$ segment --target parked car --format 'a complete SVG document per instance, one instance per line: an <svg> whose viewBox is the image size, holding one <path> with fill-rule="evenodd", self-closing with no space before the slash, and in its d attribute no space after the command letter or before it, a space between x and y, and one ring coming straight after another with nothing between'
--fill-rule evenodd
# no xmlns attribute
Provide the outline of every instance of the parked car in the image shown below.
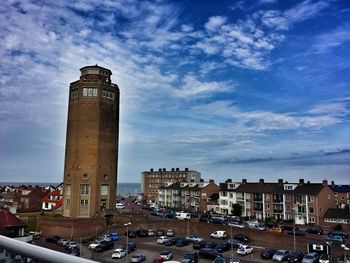
<svg viewBox="0 0 350 263"><path fill-rule="evenodd" d="M314 234L322 235L323 233L323 229L320 227L318 227L314 226L316 227L311 227L306 230L307 233Z"/></svg>
<svg viewBox="0 0 350 263"><path fill-rule="evenodd" d="M204 241L198 241L193 243L193 249L198 250L199 250L204 247L205 247L205 246L207 242L203 240Z"/></svg>
<svg viewBox="0 0 350 263"><path fill-rule="evenodd" d="M242 222L238 221L232 221L227 224L230 226L240 228L244 228L245 226Z"/></svg>
<svg viewBox="0 0 350 263"><path fill-rule="evenodd" d="M158 256L156 256L152 261L152 263L161 263L165 261L162 257Z"/></svg>
<svg viewBox="0 0 350 263"><path fill-rule="evenodd" d="M267 228L274 228L278 227L278 223L273 221L269 221L271 222L266 222L265 225Z"/></svg>
<svg viewBox="0 0 350 263"><path fill-rule="evenodd" d="M277 252L277 250L272 248L265 248L265 249L261 251L260 255L262 259L272 259L273 255Z"/></svg>
<svg viewBox="0 0 350 263"><path fill-rule="evenodd" d="M174 233L172 229L168 229L166 233L166 236L170 237L174 237Z"/></svg>
<svg viewBox="0 0 350 263"><path fill-rule="evenodd" d="M215 249L215 248L217 244L218 243L214 242L209 241L208 243L207 241L204 247L205 248L210 248Z"/></svg>
<svg viewBox="0 0 350 263"><path fill-rule="evenodd" d="M56 243L62 238L56 235L53 236L50 236L46 237L45 241L51 243Z"/></svg>
<svg viewBox="0 0 350 263"><path fill-rule="evenodd" d="M215 248L218 252L222 253L231 249L231 244L227 242L223 243L218 243L216 247Z"/></svg>
<svg viewBox="0 0 350 263"><path fill-rule="evenodd" d="M344 242L344 238L342 236L332 235L327 237L326 236L325 240L331 242L338 244L343 244Z"/></svg>
<svg viewBox="0 0 350 263"><path fill-rule="evenodd" d="M65 245L66 250L67 249L70 249L74 247L78 247L78 245L75 241L71 241L69 242Z"/></svg>
<svg viewBox="0 0 350 263"><path fill-rule="evenodd" d="M222 257L224 256L220 253L219 253L214 249L206 248L202 248L199 252L199 258L208 259L212 259L212 260L218 257Z"/></svg>
<svg viewBox="0 0 350 263"><path fill-rule="evenodd" d="M131 260L132 263L139 263L145 261L146 258L145 255L139 253L137 254L132 255Z"/></svg>
<svg viewBox="0 0 350 263"><path fill-rule="evenodd" d="M226 259L223 257L218 257L214 259L213 263L226 263Z"/></svg>
<svg viewBox="0 0 350 263"><path fill-rule="evenodd" d="M216 224L225 225L226 223L226 221L222 218L212 217L210 222L214 224Z"/></svg>
<svg viewBox="0 0 350 263"><path fill-rule="evenodd" d="M88 247L90 250L95 248L101 241L102 240L94 240L91 244L90 243Z"/></svg>
<svg viewBox="0 0 350 263"><path fill-rule="evenodd" d="M178 238L176 244L177 247L183 247L188 245L189 243L189 241L185 238Z"/></svg>
<svg viewBox="0 0 350 263"><path fill-rule="evenodd" d="M98 243L100 244L97 244L93 250L96 252L102 252L110 249L113 248L114 245L113 241L112 241L103 240Z"/></svg>
<svg viewBox="0 0 350 263"><path fill-rule="evenodd" d="M116 203L116 209L124 209L125 207L126 206L122 203Z"/></svg>
<svg viewBox="0 0 350 263"><path fill-rule="evenodd" d="M65 239L60 239L57 241L57 245L62 246L64 246L70 241Z"/></svg>
<svg viewBox="0 0 350 263"><path fill-rule="evenodd" d="M226 231L216 231L210 234L212 235L210 235L212 238L223 239L227 238L227 234Z"/></svg>
<svg viewBox="0 0 350 263"><path fill-rule="evenodd" d="M303 263L314 263L318 262L319 258L319 254L315 252L312 252L307 254L303 257L302 262Z"/></svg>
<svg viewBox="0 0 350 263"><path fill-rule="evenodd" d="M120 238L119 233L115 232L114 232L110 234L112 241L118 241Z"/></svg>
<svg viewBox="0 0 350 263"><path fill-rule="evenodd" d="M301 262L304 256L304 253L300 251L291 251L288 256L287 261L290 263L297 263Z"/></svg>
<svg viewBox="0 0 350 263"><path fill-rule="evenodd" d="M232 257L229 261L229 263L239 263L242 261L238 258L233 257L233 259Z"/></svg>
<svg viewBox="0 0 350 263"><path fill-rule="evenodd" d="M256 224L250 228L253 229L261 231L265 231L266 229L266 227L262 224L258 223L260 224Z"/></svg>
<svg viewBox="0 0 350 263"><path fill-rule="evenodd" d="M128 254L136 250L136 243L132 242L128 242L127 247L126 246L122 247L126 250L127 250Z"/></svg>
<svg viewBox="0 0 350 263"><path fill-rule="evenodd" d="M173 252L170 250L165 250L160 252L160 257L161 257L165 260L170 260L173 256Z"/></svg>
<svg viewBox="0 0 350 263"><path fill-rule="evenodd" d="M333 235L338 236L342 236L344 238L349 238L349 233L344 231L333 231L329 233L329 236L335 236Z"/></svg>
<svg viewBox="0 0 350 263"><path fill-rule="evenodd" d="M253 248L248 245L241 245L237 250L237 254L239 255L243 255L241 256L249 254L253 252Z"/></svg>
<svg viewBox="0 0 350 263"><path fill-rule="evenodd" d="M193 242L198 242L204 240L203 238L193 235L192 235L185 237L188 241Z"/></svg>
<svg viewBox="0 0 350 263"><path fill-rule="evenodd" d="M80 249L77 245L77 247L74 247L68 248L68 252L67 253L72 256L78 256L82 255L80 253Z"/></svg>
<svg viewBox="0 0 350 263"><path fill-rule="evenodd" d="M165 236L160 236L157 241L158 244L162 244L166 241L170 239L169 237Z"/></svg>
<svg viewBox="0 0 350 263"><path fill-rule="evenodd" d="M139 229L135 231L136 235L139 237L147 237L148 235L148 231L144 229Z"/></svg>
<svg viewBox="0 0 350 263"><path fill-rule="evenodd" d="M148 229L148 234L146 235L151 236L155 236L155 231L151 229Z"/></svg>
<svg viewBox="0 0 350 263"><path fill-rule="evenodd" d="M208 214L203 214L199 217L199 221L202 222L210 223L211 219L211 216Z"/></svg>
<svg viewBox="0 0 350 263"><path fill-rule="evenodd" d="M131 230L127 230L129 231L127 233L126 231L124 235L129 237L130 238L135 238L137 236L135 231Z"/></svg>
<svg viewBox="0 0 350 263"><path fill-rule="evenodd" d="M238 248L240 246L244 244L240 241L236 239L230 239L232 240L228 240L228 242L230 245L231 246L234 248Z"/></svg>
<svg viewBox="0 0 350 263"><path fill-rule="evenodd" d="M296 231L293 230L291 231L290 232L289 230L288 235L294 235L294 231L295 232L295 236L301 236L301 237L305 236L305 232L301 230L294 230Z"/></svg>
<svg viewBox="0 0 350 263"><path fill-rule="evenodd" d="M243 243L249 243L250 241L250 239L246 236L242 234L235 234L233 238L242 242Z"/></svg>
<svg viewBox="0 0 350 263"><path fill-rule="evenodd" d="M119 248L115 249L112 255L112 259L119 259L124 257L125 255L126 257L126 250L122 248Z"/></svg>
<svg viewBox="0 0 350 263"><path fill-rule="evenodd" d="M158 237L165 236L166 232L165 234L164 230L161 229L157 229L155 232L156 236Z"/></svg>
<svg viewBox="0 0 350 263"><path fill-rule="evenodd" d="M278 262L283 262L287 260L288 259L289 251L287 250L279 250L273 255L272 260Z"/></svg>
<svg viewBox="0 0 350 263"><path fill-rule="evenodd" d="M186 259L187 261L187 263L197 263L199 262L199 258L198 253L193 251L194 252L189 252L185 255L183 259Z"/></svg>
<svg viewBox="0 0 350 263"><path fill-rule="evenodd" d="M170 238L162 243L164 244L162 245L168 246L172 246L176 245L177 241L178 238L174 237L172 237Z"/></svg>
<svg viewBox="0 0 350 263"><path fill-rule="evenodd" d="M281 227L284 231L292 231L293 229L297 229L295 230L299 229L298 226L295 225L295 226L292 224L282 224Z"/></svg>
<svg viewBox="0 0 350 263"><path fill-rule="evenodd" d="M331 256L328 254L321 254L319 258L319 263L330 263L331 259Z"/></svg>

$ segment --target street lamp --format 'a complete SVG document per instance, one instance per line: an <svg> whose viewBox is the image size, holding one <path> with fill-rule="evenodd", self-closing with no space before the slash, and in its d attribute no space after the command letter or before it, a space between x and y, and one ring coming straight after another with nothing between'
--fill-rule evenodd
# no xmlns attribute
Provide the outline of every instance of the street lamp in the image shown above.
<svg viewBox="0 0 350 263"><path fill-rule="evenodd" d="M233 238L232 229L233 227L231 222L230 227L230 234L231 238L230 236L231 240L231 259L233 259Z"/></svg>
<svg viewBox="0 0 350 263"><path fill-rule="evenodd" d="M131 225L131 222L127 222L129 223L125 223L124 226L126 226L127 231L126 232L126 262L128 262L128 254L129 250L128 245L128 238L129 232L128 234L129 225Z"/></svg>
<svg viewBox="0 0 350 263"><path fill-rule="evenodd" d="M189 234L190 230L189 232L190 228L190 218L188 218L187 221L187 235L189 238Z"/></svg>

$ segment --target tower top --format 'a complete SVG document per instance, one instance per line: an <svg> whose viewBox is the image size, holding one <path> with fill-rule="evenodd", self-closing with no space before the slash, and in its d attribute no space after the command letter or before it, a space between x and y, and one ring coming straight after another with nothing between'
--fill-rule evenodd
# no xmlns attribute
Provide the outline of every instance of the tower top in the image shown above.
<svg viewBox="0 0 350 263"><path fill-rule="evenodd" d="M101 75L110 77L112 74L111 70L102 67L97 65L87 66L86 66L80 69L81 72L81 76L86 75L92 74L95 75Z"/></svg>

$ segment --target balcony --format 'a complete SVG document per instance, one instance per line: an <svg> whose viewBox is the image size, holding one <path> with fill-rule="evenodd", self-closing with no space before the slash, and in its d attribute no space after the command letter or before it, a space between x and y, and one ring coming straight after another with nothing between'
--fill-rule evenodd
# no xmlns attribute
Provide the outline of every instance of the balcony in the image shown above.
<svg viewBox="0 0 350 263"><path fill-rule="evenodd" d="M259 197L254 197L253 200L255 202L262 202L262 196L261 198Z"/></svg>
<svg viewBox="0 0 350 263"><path fill-rule="evenodd" d="M276 213L283 213L283 209L273 209L273 212Z"/></svg>
<svg viewBox="0 0 350 263"><path fill-rule="evenodd" d="M283 199L276 198L278 199L273 199L273 202L276 203L283 203Z"/></svg>
<svg viewBox="0 0 350 263"><path fill-rule="evenodd" d="M254 207L254 211L263 211L263 207L262 207L256 206L258 207Z"/></svg>

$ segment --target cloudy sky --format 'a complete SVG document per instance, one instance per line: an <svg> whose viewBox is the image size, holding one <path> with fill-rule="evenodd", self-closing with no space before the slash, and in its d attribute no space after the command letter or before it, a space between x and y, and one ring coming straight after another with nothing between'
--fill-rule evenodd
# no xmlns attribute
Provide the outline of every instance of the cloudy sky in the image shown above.
<svg viewBox="0 0 350 263"><path fill-rule="evenodd" d="M121 95L120 156L119 182L140 182L140 172L154 168L188 167L200 171L205 179L211 178L222 182L225 178L276 181L279 177L293 182L301 178L313 181L335 180L339 183L349 183L350 163L350 2L346 0L265 0L197 1L171 1L107 0L99 1L1 0L0 8L0 181L58 182L63 180L63 172L68 94L69 83L78 79L81 67L96 64L113 70L112 82L119 84Z"/></svg>

